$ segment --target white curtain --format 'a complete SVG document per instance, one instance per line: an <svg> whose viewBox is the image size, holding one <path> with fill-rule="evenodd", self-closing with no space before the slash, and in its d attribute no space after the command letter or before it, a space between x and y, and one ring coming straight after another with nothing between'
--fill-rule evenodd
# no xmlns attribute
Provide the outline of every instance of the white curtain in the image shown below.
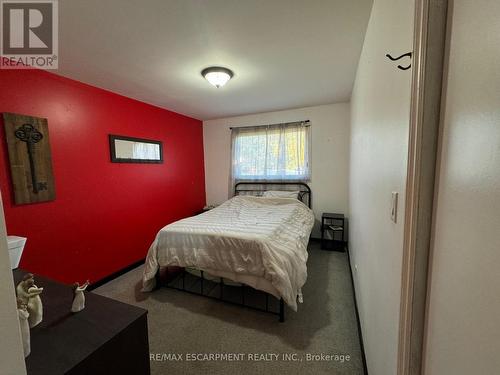
<svg viewBox="0 0 500 375"><path fill-rule="evenodd" d="M311 176L310 161L310 127L309 122L296 122L290 123L261 126L232 128L230 185L231 196L235 182L242 181L309 181Z"/></svg>

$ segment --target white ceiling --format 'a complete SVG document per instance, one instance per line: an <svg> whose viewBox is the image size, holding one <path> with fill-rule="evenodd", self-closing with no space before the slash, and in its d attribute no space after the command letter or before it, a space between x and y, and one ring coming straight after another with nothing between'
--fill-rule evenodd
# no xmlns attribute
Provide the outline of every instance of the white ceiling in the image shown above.
<svg viewBox="0 0 500 375"><path fill-rule="evenodd" d="M372 0L64 0L59 2L59 70L55 73L203 120L207 119L346 101L350 99L353 83L371 7ZM211 65L225 66L233 70L235 75L227 85L217 90L201 77L200 70Z"/></svg>

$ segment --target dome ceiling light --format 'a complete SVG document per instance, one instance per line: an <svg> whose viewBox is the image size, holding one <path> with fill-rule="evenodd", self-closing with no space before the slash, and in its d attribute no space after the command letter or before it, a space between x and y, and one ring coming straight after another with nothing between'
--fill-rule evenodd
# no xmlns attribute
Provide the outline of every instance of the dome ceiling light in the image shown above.
<svg viewBox="0 0 500 375"><path fill-rule="evenodd" d="M233 72L229 69L222 67L209 67L202 70L201 74L209 83L218 88L223 86L234 76Z"/></svg>

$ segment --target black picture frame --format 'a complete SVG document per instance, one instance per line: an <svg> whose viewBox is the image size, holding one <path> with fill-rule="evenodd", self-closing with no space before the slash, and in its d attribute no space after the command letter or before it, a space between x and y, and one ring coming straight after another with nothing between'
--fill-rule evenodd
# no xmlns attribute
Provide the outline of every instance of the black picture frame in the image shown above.
<svg viewBox="0 0 500 375"><path fill-rule="evenodd" d="M129 163L152 164L163 164L163 142L155 140L132 137L110 134L109 137L110 154L112 163ZM145 159L123 158L117 158L116 153L116 148L115 141L119 140L154 144L159 145L160 154L160 158L158 160L154 159Z"/></svg>

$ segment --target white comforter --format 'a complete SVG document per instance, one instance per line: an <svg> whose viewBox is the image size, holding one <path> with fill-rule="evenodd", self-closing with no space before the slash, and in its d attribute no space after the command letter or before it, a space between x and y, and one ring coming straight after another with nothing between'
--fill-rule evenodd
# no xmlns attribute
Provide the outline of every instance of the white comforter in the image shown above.
<svg viewBox="0 0 500 375"><path fill-rule="evenodd" d="M274 286L286 303L293 309L297 309L297 297L307 278L306 262L308 257L307 248L309 237L314 221L314 216L311 210L298 200L287 198L267 198L248 196L236 196L216 208L205 213L169 224L160 230L150 248L147 256L143 280L143 291L151 291L155 285L155 275L159 267L170 266L193 267L209 272L214 270L241 275L250 275L266 279Z"/></svg>

